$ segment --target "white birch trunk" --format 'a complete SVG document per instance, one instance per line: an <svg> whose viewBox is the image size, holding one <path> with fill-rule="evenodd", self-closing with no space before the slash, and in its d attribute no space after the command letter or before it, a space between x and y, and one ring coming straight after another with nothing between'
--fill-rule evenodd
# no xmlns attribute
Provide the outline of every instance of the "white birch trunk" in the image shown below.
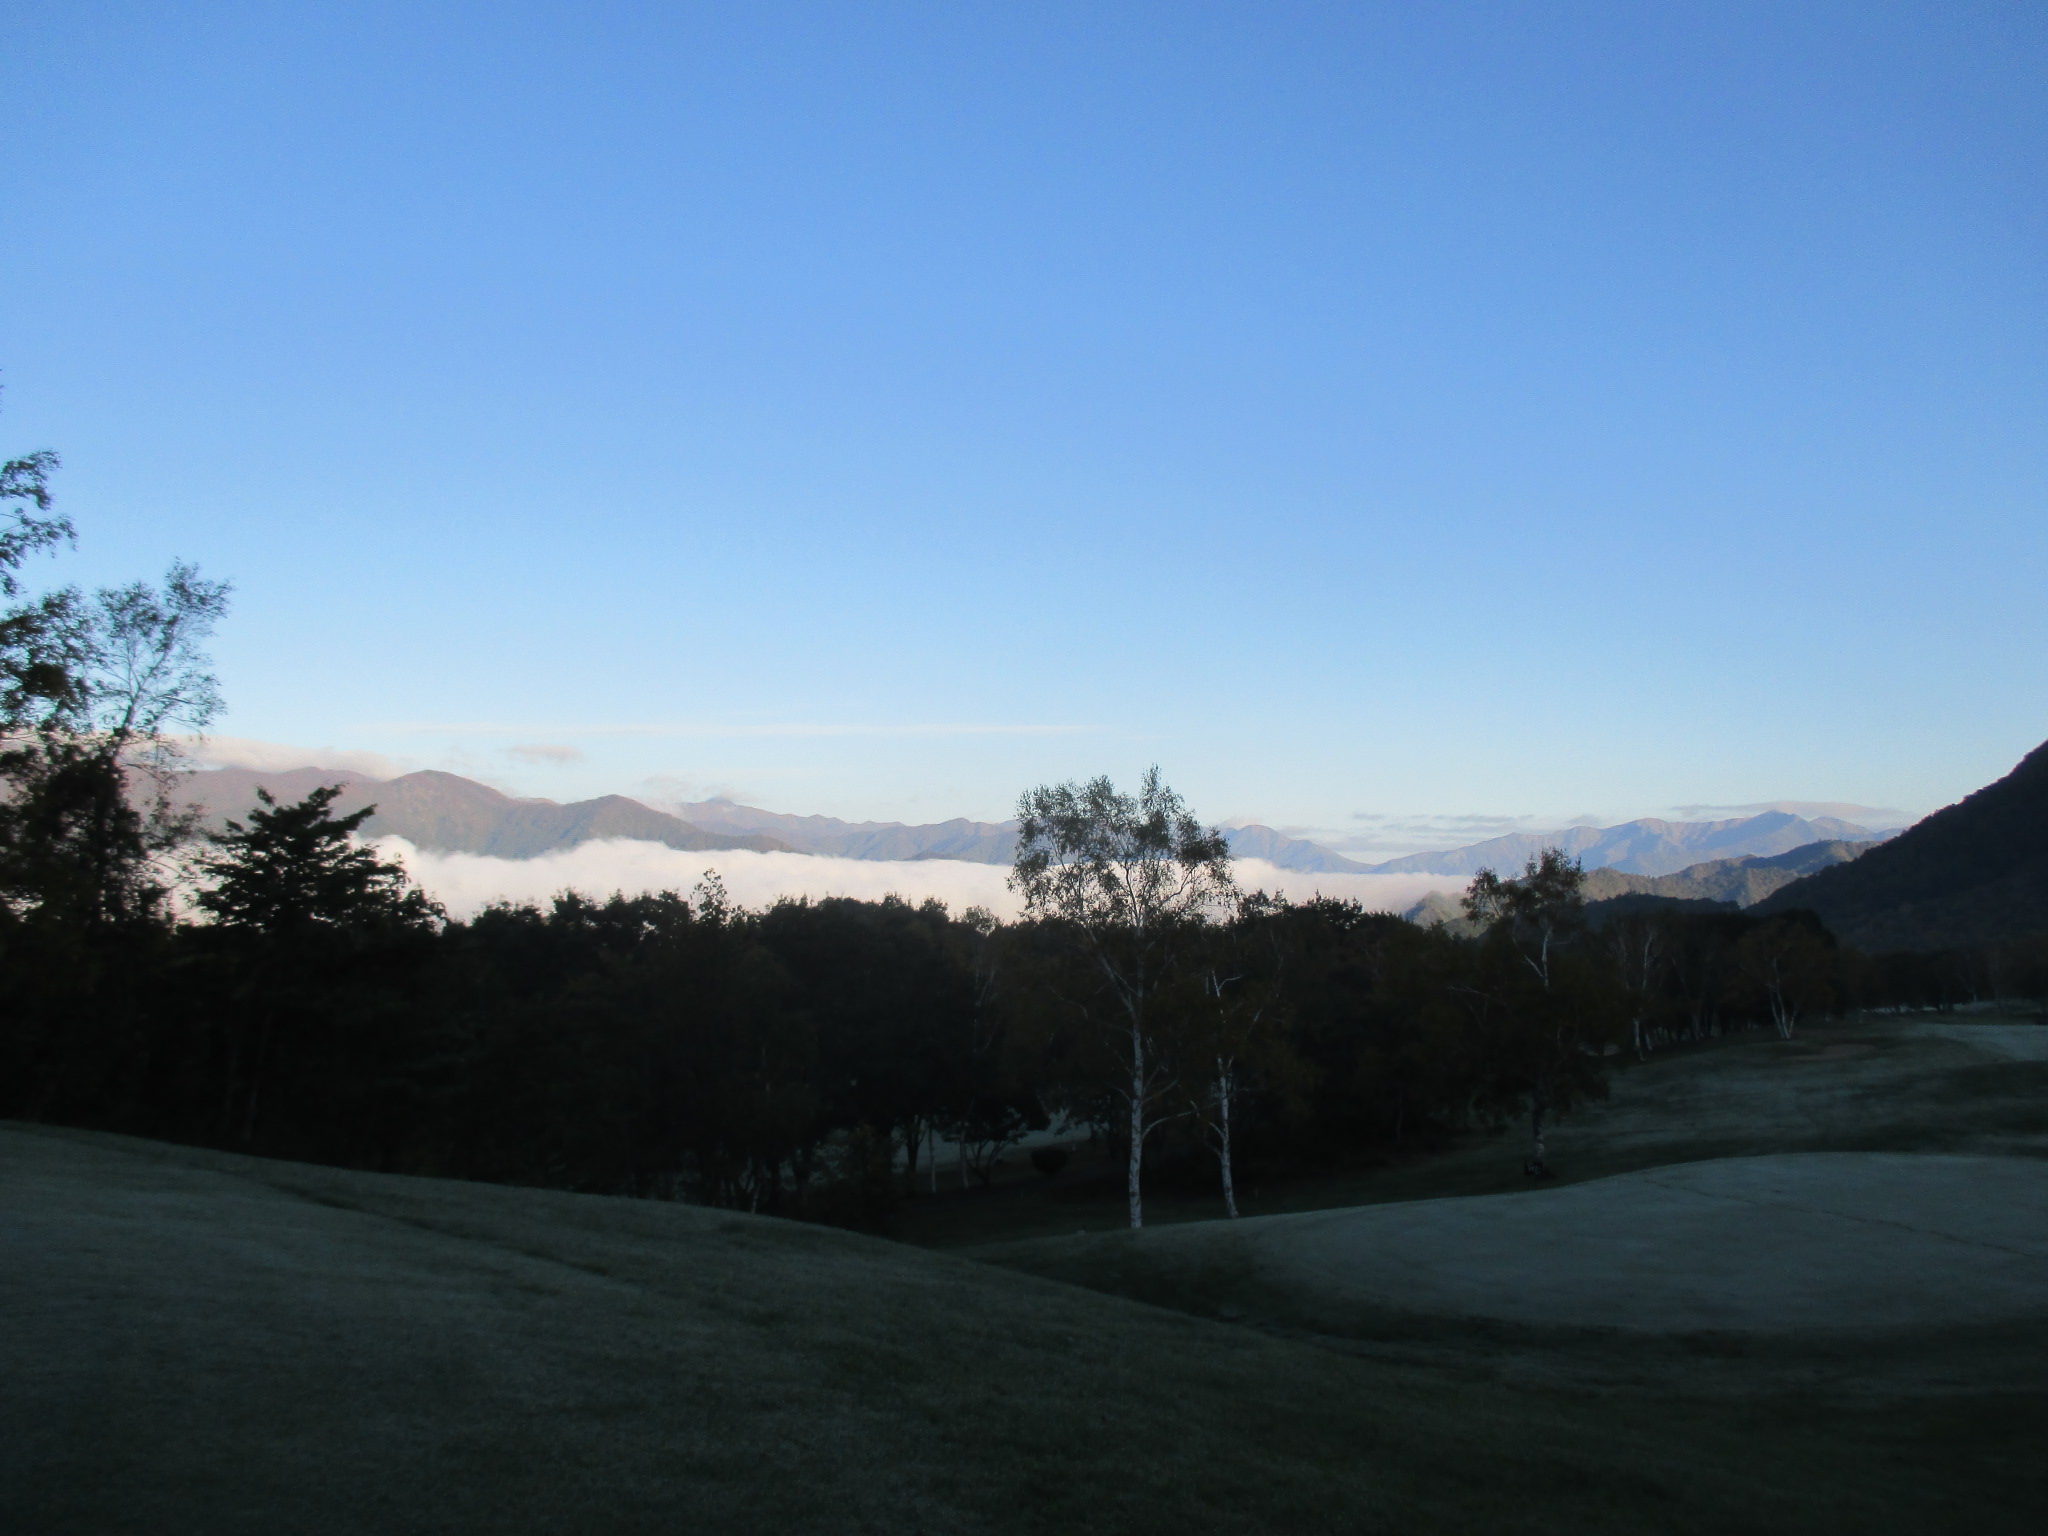
<svg viewBox="0 0 2048 1536"><path fill-rule="evenodd" d="M1130 1139L1128 1169L1129 1223L1134 1230L1143 1226L1141 1182L1143 1142L1145 1132L1146 1068L1143 1033L1134 1026L1131 1032L1132 1065L1133 1071L1130 1094Z"/></svg>
<svg viewBox="0 0 2048 1536"><path fill-rule="evenodd" d="M1219 1108L1221 1180L1224 1201L1228 1218L1236 1219L1239 1214L1234 1195L1234 1179L1232 1163L1232 1136L1231 1103L1233 1095L1233 1074L1226 1072L1219 1079Z"/></svg>

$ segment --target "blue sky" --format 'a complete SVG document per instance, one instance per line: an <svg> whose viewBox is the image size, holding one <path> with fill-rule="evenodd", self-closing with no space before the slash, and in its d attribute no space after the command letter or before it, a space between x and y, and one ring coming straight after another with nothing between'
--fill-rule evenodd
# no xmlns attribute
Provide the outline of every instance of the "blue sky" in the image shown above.
<svg viewBox="0 0 2048 1536"><path fill-rule="evenodd" d="M1365 5L1359 4L107 5L3 9L11 70L0 134L0 448L56 447L82 547L49 575L112 581L189 556L239 591L217 649L233 737L464 770L525 794L734 795L780 809L882 817L1002 816L1030 782L1159 764L1200 810L1393 846L1417 826L1550 822L1797 797L1926 811L1996 776L2047 734L2048 13L2033 5Z"/></svg>

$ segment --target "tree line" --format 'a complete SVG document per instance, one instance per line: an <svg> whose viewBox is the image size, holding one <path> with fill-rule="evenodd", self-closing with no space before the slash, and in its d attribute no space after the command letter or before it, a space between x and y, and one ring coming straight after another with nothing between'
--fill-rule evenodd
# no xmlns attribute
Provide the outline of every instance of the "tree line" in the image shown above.
<svg viewBox="0 0 2048 1536"><path fill-rule="evenodd" d="M1199 1166L1231 1215L1239 1169L1306 1167L1521 1122L1529 1174L1546 1174L1545 1134L1555 1118L1602 1094L1618 1066L1686 1040L1757 1027L1791 1035L1805 1018L1851 1006L1945 1005L1981 989L2040 988L2043 955L2022 945L1994 955L1864 958L1842 949L1813 918L1584 902L1579 867L1558 850L1471 884L1462 925L1428 928L1332 898L1294 902L1238 888L1226 846L1153 771L1129 794L1106 781L1038 787L1021 799L1017 920L902 901L798 900L742 910L710 875L695 891L498 906L456 921L355 836L371 810L335 816L335 789L257 808L210 838L170 809L179 732L202 731L220 705L203 646L228 592L181 564L160 585L23 595L23 562L71 539L48 497L53 455L33 455L0 468L0 492L12 505L0 553L0 1114L352 1166L708 1203L867 1225L937 1178L977 1185L1027 1132L1063 1122L1110 1150L1137 1226L1148 1178Z"/></svg>

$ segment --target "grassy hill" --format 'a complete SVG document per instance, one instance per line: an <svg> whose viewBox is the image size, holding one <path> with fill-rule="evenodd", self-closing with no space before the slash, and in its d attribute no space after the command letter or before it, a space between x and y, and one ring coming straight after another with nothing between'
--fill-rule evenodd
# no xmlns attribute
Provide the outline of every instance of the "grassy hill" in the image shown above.
<svg viewBox="0 0 2048 1536"><path fill-rule="evenodd" d="M1784 888L1758 906L1763 912L1805 907L1816 912L1835 934L1867 950L1930 949L1986 943L2048 932L2048 744L2029 753L2007 776L1929 817L1853 862L1820 871Z"/></svg>
<svg viewBox="0 0 2048 1536"><path fill-rule="evenodd" d="M1237 1240L1251 1224L1210 1223L1063 1243L1060 1278L897 1243L704 1208L321 1169L106 1136L0 1126L0 1370L0 1527L26 1532L1053 1531L1628 1532L2034 1530L2044 1504L2039 1442L2048 1425L2039 1330L2018 1322L1818 1340L1789 1329L1764 1349L1724 1337L1470 1323L1451 1316L1379 1330L1260 1312L1227 1261L1133 1267L1128 1256L1158 1238ZM1912 1075L1932 1082L1926 1102L1874 1138L2013 1152L2040 1135L2040 1062L1897 1024L1860 1037L1803 1042L1808 1055L1706 1057L1618 1094L1606 1133L1574 1121L1558 1137L1560 1162L1607 1166L1721 1144L1745 1100L1767 1140L1804 1125L1847 1135L1859 1105ZM1928 1141L1942 1105L1948 1140Z"/></svg>

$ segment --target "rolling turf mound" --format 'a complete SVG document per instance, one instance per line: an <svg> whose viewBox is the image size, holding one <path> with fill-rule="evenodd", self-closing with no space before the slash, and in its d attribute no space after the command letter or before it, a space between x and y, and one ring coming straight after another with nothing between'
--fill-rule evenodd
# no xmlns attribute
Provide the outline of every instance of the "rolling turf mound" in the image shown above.
<svg viewBox="0 0 2048 1536"><path fill-rule="evenodd" d="M0 1529L25 1533L762 1532L1628 1532L2026 1530L2036 1528L2043 1418L2038 1391L1831 1406L1825 1399L1675 1395L1671 1381L1599 1391L1498 1385L1471 1371L1375 1359L850 1234L699 1208L310 1168L109 1137L0 1125Z"/></svg>
<svg viewBox="0 0 2048 1536"><path fill-rule="evenodd" d="M1868 1334L2048 1321L2048 1162L2041 1159L1875 1153L1807 1153L1683 1164L1527 1193L1402 1202L1214 1223L1190 1223L1111 1238L1083 1238L1065 1265L1053 1251L1010 1256L1050 1274L1109 1270L1157 1295L1183 1274L1219 1308L1232 1304L1207 1290L1229 1275L1242 1283L1241 1310L1262 1306L1344 1331L1379 1329L1400 1313L1558 1329L1609 1329L1660 1334Z"/></svg>

